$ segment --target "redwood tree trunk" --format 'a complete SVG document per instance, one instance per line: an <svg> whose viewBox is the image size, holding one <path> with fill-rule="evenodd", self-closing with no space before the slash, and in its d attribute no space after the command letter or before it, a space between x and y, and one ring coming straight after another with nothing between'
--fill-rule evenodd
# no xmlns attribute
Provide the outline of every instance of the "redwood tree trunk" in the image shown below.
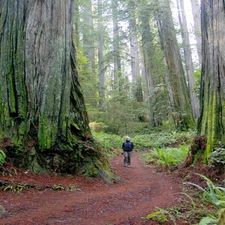
<svg viewBox="0 0 225 225"><path fill-rule="evenodd" d="M167 0L158 0L159 7L157 12L157 16L160 39L162 47L165 57L168 69L168 79L170 83L172 91L172 96L171 103L173 110L173 116L176 128L180 130L184 130L189 128L193 126L194 121L193 119L193 115L188 91L181 58L176 37L169 1Z"/></svg>
<svg viewBox="0 0 225 225"><path fill-rule="evenodd" d="M207 0L202 0L201 7L202 17L202 72L201 76L200 99L201 111L198 127L199 134L206 135L207 139L207 147L205 155L205 161L207 162L211 152L216 144L220 141L225 145L225 130L224 132L225 119L223 112L225 109L225 61L224 63L225 55L225 11L225 1Z"/></svg>
<svg viewBox="0 0 225 225"><path fill-rule="evenodd" d="M103 16L103 5L102 0L98 0L98 39L98 69L99 87L99 108L104 111L105 95L105 77L104 58L104 48L103 50L104 42L104 36L103 34L104 28L102 24Z"/></svg>
<svg viewBox="0 0 225 225"><path fill-rule="evenodd" d="M90 66L92 70L92 73L95 74L95 56L94 41L95 39L94 34L92 8L92 0L86 0L83 5L84 8L82 16L83 22L82 32L83 38L83 44L84 54L88 59L89 60L91 65Z"/></svg>
<svg viewBox="0 0 225 225"><path fill-rule="evenodd" d="M142 7L139 15L140 23L141 41L142 45L144 73L146 80L150 109L149 114L149 122L150 126L155 127L162 123L161 122L161 121L156 115L157 110L155 105L156 101L155 91L154 93L153 71L157 70L158 65L155 59L156 55L155 52L155 48L153 42L153 35L149 24L150 16L150 11L146 8L144 4L142 3L145 7ZM158 77L160 73L157 73Z"/></svg>
<svg viewBox="0 0 225 225"><path fill-rule="evenodd" d="M178 9L179 15L179 20L181 28L181 33L183 42L184 56L185 60L186 72L188 82L188 86L190 95L191 104L194 116L194 118L199 118L199 101L194 89L194 85L195 81L194 76L194 67L192 57L192 55L188 29L184 4L184 0L177 0Z"/></svg>
<svg viewBox="0 0 225 225"><path fill-rule="evenodd" d="M131 0L129 1L128 2L128 6L129 20L128 18L129 24L129 28L130 48L131 65L132 83L134 84L133 91L133 95L138 102L143 102L142 85L142 81L140 71L139 49L138 42L137 31L136 26L137 28L136 8L137 8L136 3L135 1Z"/></svg>
<svg viewBox="0 0 225 225"><path fill-rule="evenodd" d="M73 19L74 0L41 0L31 0L27 1L23 0L9 0L0 2L0 22L2 29L0 36L0 43L1 47L0 56L0 81L1 85L0 98L0 138L5 141L6 151L9 158L13 161L15 165L28 168L36 172L47 170L58 172L75 173L82 167L84 172L88 175L98 175L100 170L96 169L101 167L104 162L107 166L107 161L102 159L99 148L91 136L88 124L88 119L78 79L72 29Z"/></svg>
<svg viewBox="0 0 225 225"><path fill-rule="evenodd" d="M122 67L121 63L120 48L120 36L119 32L118 15L118 0L111 0L113 25L113 51L114 69L114 89L121 93L122 89L121 78L122 74L121 73Z"/></svg>

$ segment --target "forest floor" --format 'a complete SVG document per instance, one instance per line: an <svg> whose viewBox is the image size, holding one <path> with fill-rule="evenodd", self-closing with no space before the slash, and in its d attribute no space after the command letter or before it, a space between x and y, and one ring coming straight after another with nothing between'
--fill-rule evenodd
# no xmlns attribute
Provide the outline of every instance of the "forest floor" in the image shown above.
<svg viewBox="0 0 225 225"><path fill-rule="evenodd" d="M148 224L153 225L158 223L152 220L146 220L147 215L157 210L156 206L163 209L180 204L183 178L177 174L162 170L158 167L153 165L149 166L144 165L139 159L140 153L134 152L131 167L123 167L123 155L116 156L109 160L113 172L122 178L125 182L116 182L113 184L109 184L98 178L85 178L81 176L73 176L59 177L48 175L38 175L18 169L9 171L11 175L0 176L0 181L9 182L8 186L4 186L0 192L0 206L2 206L2 212L0 215L0 224L3 225L97 225L144 225ZM177 221L177 224L194 224L184 220ZM175 224L171 220L163 224Z"/></svg>

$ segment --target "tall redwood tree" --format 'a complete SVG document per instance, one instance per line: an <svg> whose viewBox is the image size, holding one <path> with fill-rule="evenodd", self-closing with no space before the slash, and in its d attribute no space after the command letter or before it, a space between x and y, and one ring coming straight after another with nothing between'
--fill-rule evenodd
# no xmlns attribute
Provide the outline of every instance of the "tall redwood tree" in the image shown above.
<svg viewBox="0 0 225 225"><path fill-rule="evenodd" d="M225 58L225 1L207 0L202 0L201 5L201 9L202 39L202 70L201 77L200 98L201 112L199 121L198 126L198 132L202 135L206 135L207 139L207 148L205 154L205 161L207 162L211 152L220 140L225 145L225 119L224 115L225 105Z"/></svg>
<svg viewBox="0 0 225 225"><path fill-rule="evenodd" d="M104 168L108 167L108 163L101 154L99 147L90 134L87 115L80 86L78 80L75 51L73 40L73 24L74 0L9 0L5 1L0 1L0 22L1 26L0 39L0 81L1 85L0 96L0 136L1 140L4 144L7 155L14 163L15 165L31 169L36 172L47 170L63 173L77 173L82 167L82 171L88 175L103 175Z"/></svg>

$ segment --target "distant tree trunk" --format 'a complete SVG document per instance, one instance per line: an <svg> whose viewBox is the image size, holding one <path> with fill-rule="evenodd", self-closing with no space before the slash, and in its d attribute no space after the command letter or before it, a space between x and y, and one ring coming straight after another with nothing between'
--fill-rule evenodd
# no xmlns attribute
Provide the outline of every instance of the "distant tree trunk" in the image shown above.
<svg viewBox="0 0 225 225"><path fill-rule="evenodd" d="M159 5L158 9L157 14L158 25L162 48L164 53L168 69L168 75L169 81L171 85L173 97L173 102L171 102L173 109L173 116L176 128L180 130L184 130L192 127L194 122L193 117L191 105L186 82L180 54L176 38L176 35L173 22L172 15L170 8L169 0L158 0Z"/></svg>
<svg viewBox="0 0 225 225"><path fill-rule="evenodd" d="M202 42L201 39L201 25L200 10L199 1L197 0L189 0L191 1L192 11L194 22L194 26L195 36L197 44L197 51L199 59L199 64L201 69L202 62L202 58L201 47L202 44L200 43Z"/></svg>
<svg viewBox="0 0 225 225"><path fill-rule="evenodd" d="M128 18L129 24L129 30L130 46L131 66L132 81L134 86L133 90L134 94L135 97L138 102L143 102L143 98L141 80L140 71L139 50L138 44L137 31L136 26L137 28L136 15L136 11L135 13L136 8L137 8L135 3L133 0L129 0L128 4L129 20Z"/></svg>
<svg viewBox="0 0 225 225"><path fill-rule="evenodd" d="M186 70L188 82L189 91L190 93L190 97L193 113L195 118L198 118L199 116L199 102L196 94L194 90L194 85L195 81L194 76L194 69L192 57L192 52L191 52L189 35L186 17L186 14L184 6L184 0L177 0L178 9L179 13L179 20L181 28L181 32L183 41L184 54L185 60Z"/></svg>
<svg viewBox="0 0 225 225"><path fill-rule="evenodd" d="M89 60L91 65L90 66L92 70L92 73L96 74L95 73L95 59L94 38L94 34L93 29L94 31L93 24L92 5L92 0L86 0L81 3L84 5L83 18L83 29L82 27L83 35L83 44L84 54Z"/></svg>
<svg viewBox="0 0 225 225"><path fill-rule="evenodd" d="M154 85L152 75L152 71L154 67L154 66L158 66L155 63L154 50L153 41L152 43L153 37L153 36L151 32L149 22L150 18L150 14L149 10L144 7L142 7L142 8L139 15L140 21L140 27L142 47L144 66L144 72L147 86L149 103L150 107L149 118L149 122L150 126L155 127L160 123L155 116L155 104Z"/></svg>
<svg viewBox="0 0 225 225"><path fill-rule="evenodd" d="M118 8L117 10L118 4L118 0L111 0L112 7L113 25L113 50L114 68L114 89L117 89L119 93L120 93L122 89L121 80L121 72L122 70L120 52L120 44L119 46L120 40L119 32L118 17Z"/></svg>
<svg viewBox="0 0 225 225"><path fill-rule="evenodd" d="M74 32L75 40L74 38L75 42L76 46L75 45L76 49L80 47L80 45L79 47L80 41L79 34L80 36L79 29L80 14L79 11L79 1L75 1L74 8Z"/></svg>
<svg viewBox="0 0 225 225"><path fill-rule="evenodd" d="M201 8L202 16L201 14L202 34L202 71L201 76L200 99L201 111L200 117L198 123L198 130L199 134L207 136L207 148L205 154L205 161L207 162L211 152L216 144L220 141L225 145L225 130L224 132L225 118L223 114L225 107L225 61L224 63L225 55L225 1L207 0L201 1Z"/></svg>
<svg viewBox="0 0 225 225"><path fill-rule="evenodd" d="M75 52L72 35L74 0L41 0L43 1L31 0L27 1L21 0L8 0L0 3L0 23L2 27L0 35L0 43L1 47L0 56L0 81L1 85L0 98L0 137L4 144L7 155L13 162L17 166L28 168L36 172L40 172L44 170L53 171L60 173L77 173L81 169L87 175L102 175L102 171L103 166L107 167L108 163L102 156L98 145L92 138L88 124L88 119L78 79Z"/></svg>
<svg viewBox="0 0 225 225"><path fill-rule="evenodd" d="M104 62L104 52L103 54L104 39L103 35L102 14L103 7L102 6L102 0L98 0L98 38L98 68L99 86L99 96L100 100L99 101L99 105L100 109L103 109L103 105L105 101L105 85Z"/></svg>

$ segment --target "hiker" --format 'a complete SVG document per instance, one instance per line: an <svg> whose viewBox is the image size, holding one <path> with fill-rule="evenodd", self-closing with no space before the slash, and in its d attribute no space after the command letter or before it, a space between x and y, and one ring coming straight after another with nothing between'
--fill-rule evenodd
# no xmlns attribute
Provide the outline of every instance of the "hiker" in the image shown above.
<svg viewBox="0 0 225 225"><path fill-rule="evenodd" d="M122 148L124 152L123 151L124 159L124 166L128 166L129 167L131 163L131 159L132 151L134 147L133 143L130 141L130 137L128 136L126 136L126 141L123 143Z"/></svg>

